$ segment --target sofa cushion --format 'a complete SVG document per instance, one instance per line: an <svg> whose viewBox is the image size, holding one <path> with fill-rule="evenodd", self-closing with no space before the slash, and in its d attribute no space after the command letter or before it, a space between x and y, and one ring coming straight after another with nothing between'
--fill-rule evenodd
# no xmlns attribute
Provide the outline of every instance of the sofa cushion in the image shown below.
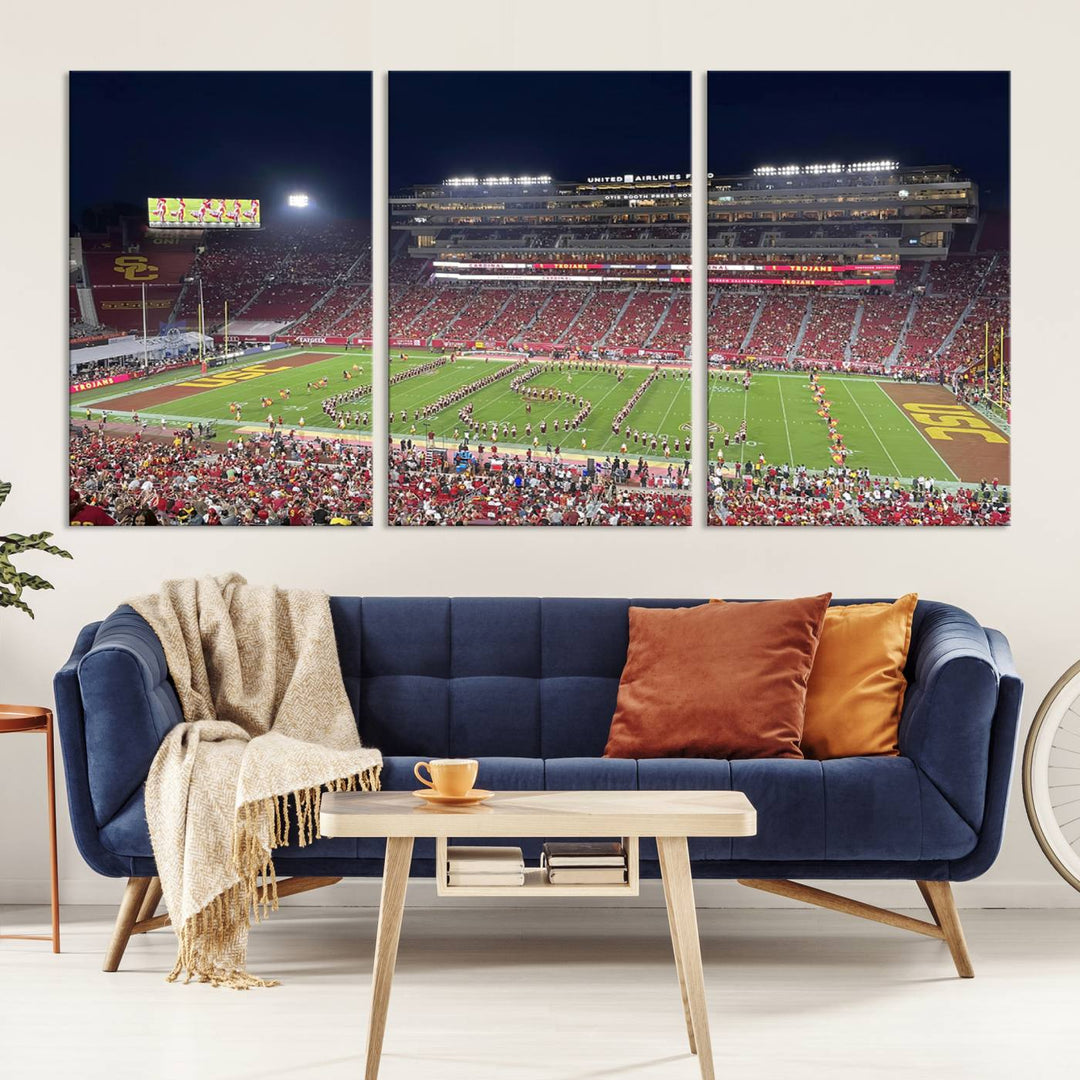
<svg viewBox="0 0 1080 1080"><path fill-rule="evenodd" d="M758 835L733 840L731 858L761 860L905 860L958 858L974 847L975 835L908 758L859 757L827 761L753 760L731 762L731 788L745 793L758 812Z"/></svg>
<svg viewBox="0 0 1080 1080"><path fill-rule="evenodd" d="M643 790L731 790L731 764L728 760L695 758L691 759L664 758L660 759L642 759L637 762L639 787ZM691 859L730 859L732 838L719 837L710 838L689 838L688 842ZM640 857L644 860L657 859L655 840L648 838L641 841Z"/></svg>
<svg viewBox="0 0 1080 1080"><path fill-rule="evenodd" d="M361 738L388 756L601 756L606 741L628 647L628 607L683 607L700 605L704 601L671 599L403 598L330 598L346 688L356 708Z"/></svg>
<svg viewBox="0 0 1080 1080"><path fill-rule="evenodd" d="M799 758L807 687L830 594L791 600L713 604L687 609L629 608L630 639L605 755L615 757Z"/></svg>
<svg viewBox="0 0 1080 1080"><path fill-rule="evenodd" d="M545 784L546 790L635 790L639 787L638 762L630 759L610 759L594 757L549 758L544 762Z"/></svg>
<svg viewBox="0 0 1080 1080"><path fill-rule="evenodd" d="M942 796L934 784L907 758L862 757L824 761L785 759L737 760L686 759L518 758L480 758L479 787L501 790L742 790L758 810L758 834L747 838L690 838L690 850L693 860L797 861L806 862L874 860L882 861L958 859L973 849L976 835ZM102 843L111 853L127 857L153 857L144 812L144 790L142 786L101 830ZM322 838L305 848L289 847L289 859L342 858L382 858L385 842L379 838ZM420 757L392 756L384 759L383 790L410 791L417 787L412 769ZM530 861L538 858L541 839L476 838L462 843L518 843ZM415 858L433 859L434 841L416 842ZM655 860L655 842L642 839L641 858Z"/></svg>

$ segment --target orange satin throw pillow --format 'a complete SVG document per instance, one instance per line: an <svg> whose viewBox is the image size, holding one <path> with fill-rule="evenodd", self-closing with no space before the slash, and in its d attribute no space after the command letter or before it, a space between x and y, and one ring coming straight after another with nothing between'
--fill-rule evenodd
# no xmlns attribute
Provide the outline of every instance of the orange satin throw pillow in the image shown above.
<svg viewBox="0 0 1080 1080"><path fill-rule="evenodd" d="M699 757L722 758L776 757L799 758L807 687L830 594L792 600L703 605L690 608L629 608L629 648L604 756L615 758Z"/></svg>
<svg viewBox="0 0 1080 1080"><path fill-rule="evenodd" d="M868 755L898 755L898 730L907 684L904 673L910 646L913 618L918 596L912 592L891 603L834 606L827 611L808 687L801 749L806 758L821 759Z"/></svg>

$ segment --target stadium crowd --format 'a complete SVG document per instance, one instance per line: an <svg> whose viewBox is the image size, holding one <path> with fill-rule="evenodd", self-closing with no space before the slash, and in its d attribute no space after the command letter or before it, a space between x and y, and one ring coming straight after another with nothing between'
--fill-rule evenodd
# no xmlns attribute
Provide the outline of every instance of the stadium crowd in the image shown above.
<svg viewBox="0 0 1080 1080"><path fill-rule="evenodd" d="M222 447L202 439L191 429L178 430L166 441L155 441L136 434L121 435L73 424L70 433L70 522L75 525L358 525L371 523L371 448L330 438L304 439L285 432L230 441Z"/></svg>
<svg viewBox="0 0 1080 1080"><path fill-rule="evenodd" d="M509 525L522 524L568 526L689 525L691 512L689 463L670 464L665 472L651 471L642 457L634 465L629 458L609 458L593 467L564 459L557 448L545 458L534 457L531 451L507 458L496 451L474 453L464 444L450 460L441 451L433 452L403 439L397 446L391 441L389 452L390 523L397 525Z"/></svg>
<svg viewBox="0 0 1080 1080"><path fill-rule="evenodd" d="M836 466L818 473L803 466L769 465L755 461L737 473L714 464L709 478L709 524L741 526L750 525L782 526L809 525L857 526L888 525L894 526L939 525L995 526L1008 524L1010 516L1009 492L995 480L984 481L977 486L945 490L928 478L916 477L909 484L870 476L869 471Z"/></svg>

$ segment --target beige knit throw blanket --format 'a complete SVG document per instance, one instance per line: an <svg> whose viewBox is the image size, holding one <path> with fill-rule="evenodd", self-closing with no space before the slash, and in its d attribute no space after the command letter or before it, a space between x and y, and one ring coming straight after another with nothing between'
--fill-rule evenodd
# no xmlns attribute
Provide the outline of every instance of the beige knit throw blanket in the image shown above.
<svg viewBox="0 0 1080 1080"><path fill-rule="evenodd" d="M377 789L382 759L378 751L363 747L342 679L327 595L320 592L251 586L237 574L164 582L159 593L128 601L147 620L161 642L185 720L167 734L151 766L146 787L146 817L164 897L178 940L178 956L170 981L181 975L235 988L276 985L246 972L248 926L278 906L272 852L289 842L290 821L295 820L301 847L317 838L321 788L336 790Z"/></svg>

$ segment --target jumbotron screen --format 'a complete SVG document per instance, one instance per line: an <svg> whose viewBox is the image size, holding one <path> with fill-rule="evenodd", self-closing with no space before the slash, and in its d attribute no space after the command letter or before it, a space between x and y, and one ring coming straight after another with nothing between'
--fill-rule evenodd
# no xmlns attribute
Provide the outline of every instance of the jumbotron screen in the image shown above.
<svg viewBox="0 0 1080 1080"><path fill-rule="evenodd" d="M248 198L183 198L149 197L148 202L148 223L151 228L257 228L261 225L259 200Z"/></svg>

